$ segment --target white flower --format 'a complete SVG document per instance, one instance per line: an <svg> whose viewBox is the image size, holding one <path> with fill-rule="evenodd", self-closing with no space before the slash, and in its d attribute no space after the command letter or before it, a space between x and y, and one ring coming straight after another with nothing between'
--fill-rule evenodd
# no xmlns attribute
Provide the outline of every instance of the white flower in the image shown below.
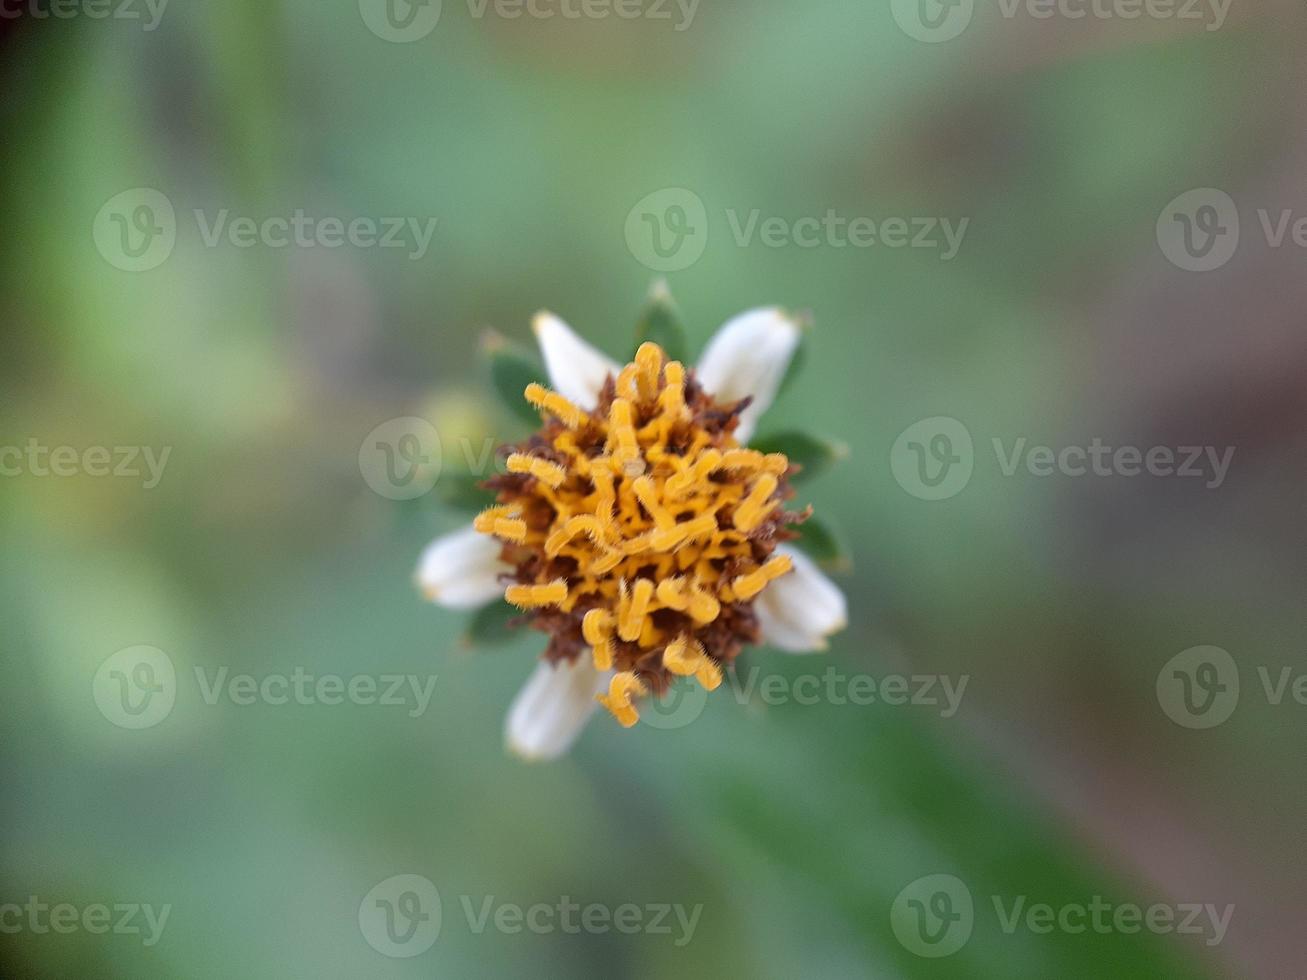
<svg viewBox="0 0 1307 980"><path fill-rule="evenodd" d="M800 325L775 307L747 312L729 321L708 344L696 374L705 391L723 405L751 396L753 400L742 415L734 436L743 444L755 430L759 417L772 403L800 340ZM505 741L511 751L528 760L549 760L562 756L571 746L596 708L596 697L608 689L615 672L597 668L589 655L570 662L540 663L512 705L506 720ZM826 649L827 638L847 625L845 595L805 555L784 546L776 551L787 556L794 569L762 587L754 605L765 641L782 650L799 653ZM500 559L502 543L470 527L434 541L423 554L416 578L428 599L455 609L469 609L503 597L506 588L501 576L512 569ZM609 376L617 377L622 368L550 313L536 316L534 327L553 389L584 410L593 409Z"/></svg>
<svg viewBox="0 0 1307 980"><path fill-rule="evenodd" d="M476 609L503 596L504 586L499 576L513 569L500 559L502 545L469 527L436 539L423 551L415 576L416 582L427 599L449 608L459 610Z"/></svg>
<svg viewBox="0 0 1307 980"><path fill-rule="evenodd" d="M765 639L773 646L792 653L805 653L822 651L828 648L828 637L847 627L847 603L843 592L820 571L812 560L801 552L782 544L777 552L789 555L794 565L793 571L770 584L759 596L755 608Z"/></svg>

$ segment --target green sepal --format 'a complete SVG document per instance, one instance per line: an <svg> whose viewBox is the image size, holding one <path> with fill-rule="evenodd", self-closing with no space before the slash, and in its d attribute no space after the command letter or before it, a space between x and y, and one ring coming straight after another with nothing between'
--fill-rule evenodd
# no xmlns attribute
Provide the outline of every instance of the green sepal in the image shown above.
<svg viewBox="0 0 1307 980"><path fill-rule="evenodd" d="M852 569L852 561L848 551L844 546L840 535L828 524L816 518L811 517L796 529L802 536L791 543L819 564L833 571L846 572Z"/></svg>
<svg viewBox="0 0 1307 980"><path fill-rule="evenodd" d="M849 452L847 446L819 438L800 431L791 430L758 437L751 441L750 447L764 453L784 453L792 463L800 465L802 469L794 475L793 482L807 481L824 472L837 462L847 459Z"/></svg>
<svg viewBox="0 0 1307 980"><path fill-rule="evenodd" d="M476 514L494 504L494 493L479 487L485 477L463 469L457 469L447 466L442 471L440 477L435 486L435 499L443 506L468 513Z"/></svg>
<svg viewBox="0 0 1307 980"><path fill-rule="evenodd" d="M777 391L778 398L790 389L804 369L808 359L809 351L808 336L813 323L809 313L790 314L798 323L800 327L800 339Z"/></svg>
<svg viewBox="0 0 1307 980"><path fill-rule="evenodd" d="M530 383L547 384L545 369L534 356L495 331L489 329L482 338L482 350L488 362L493 386L500 397L513 414L529 425L539 427L540 416L537 410L524 399L524 392Z"/></svg>
<svg viewBox="0 0 1307 980"><path fill-rule="evenodd" d="M522 617L522 611L502 600L498 600L477 611L470 620L463 636L464 643L479 647L496 646L506 644L520 635L517 629L510 624L513 620Z"/></svg>
<svg viewBox="0 0 1307 980"><path fill-rule="evenodd" d="M645 342L653 342L661 347L669 359L685 363L688 356L688 337L679 312L671 295L665 280L659 279L651 288L647 303L637 324L635 349Z"/></svg>

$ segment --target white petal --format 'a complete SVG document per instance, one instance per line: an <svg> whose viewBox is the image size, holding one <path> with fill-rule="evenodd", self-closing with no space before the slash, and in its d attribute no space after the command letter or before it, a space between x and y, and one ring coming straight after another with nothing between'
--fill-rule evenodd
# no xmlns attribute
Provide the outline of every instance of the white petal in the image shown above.
<svg viewBox="0 0 1307 980"><path fill-rule="evenodd" d="M801 328L797 322L778 308L765 308L744 313L725 324L709 343L697 367L697 377L707 391L723 402L732 402L753 395L753 402L742 415L735 437L745 444L754 432L759 419L773 401L801 338Z"/></svg>
<svg viewBox="0 0 1307 980"><path fill-rule="evenodd" d="M597 707L595 695L607 690L612 671L596 671L587 650L572 663L560 662L557 666L542 661L514 701L506 718L505 739L508 749L528 761L549 761L566 754Z"/></svg>
<svg viewBox="0 0 1307 980"><path fill-rule="evenodd" d="M621 370L620 366L584 340L559 318L547 312L541 312L534 318L533 325L549 376L552 387L571 401L586 410L594 409L604 383L610 374L615 377Z"/></svg>
<svg viewBox="0 0 1307 980"><path fill-rule="evenodd" d="M794 564L794 570L767 586L760 595L755 605L764 640L770 644L790 652L813 652L827 649L827 637L847 627L847 602L843 592L820 571L810 558L789 546L781 546L776 550L790 556Z"/></svg>
<svg viewBox="0 0 1307 980"><path fill-rule="evenodd" d="M506 585L498 579L500 575L512 569L500 559L502 543L469 527L436 539L425 550L420 559L415 578L420 589L429 600L451 609L474 609L504 595Z"/></svg>

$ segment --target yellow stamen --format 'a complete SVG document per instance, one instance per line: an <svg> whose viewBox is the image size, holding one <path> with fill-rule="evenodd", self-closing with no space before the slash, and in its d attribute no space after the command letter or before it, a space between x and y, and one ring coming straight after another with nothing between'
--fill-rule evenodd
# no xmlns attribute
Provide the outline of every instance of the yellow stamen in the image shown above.
<svg viewBox="0 0 1307 980"><path fill-rule="evenodd" d="M639 476L645 471L645 467L635 429L632 403L624 398L616 398L610 410L610 445L616 448L613 454L614 461L628 477Z"/></svg>
<svg viewBox="0 0 1307 980"><path fill-rule="evenodd" d="M597 576L607 575L621 563L626 556L622 550L616 549L602 553L594 560L591 571Z"/></svg>
<svg viewBox="0 0 1307 980"><path fill-rule="evenodd" d="M540 585L514 585L507 588L505 595L506 601L521 608L532 608L559 604L568 597L568 588L564 580L556 580L548 584Z"/></svg>
<svg viewBox="0 0 1307 980"><path fill-rule="evenodd" d="M753 572L735 579L731 586L735 595L739 600L747 601L755 598L769 583L793 570L793 562L789 555L775 555L762 566Z"/></svg>
<svg viewBox="0 0 1307 980"><path fill-rule="evenodd" d="M706 655L701 658L699 667L695 674L697 680L704 689L709 692L716 690L722 684L723 676L720 666Z"/></svg>
<svg viewBox="0 0 1307 980"><path fill-rule="evenodd" d="M737 508L734 515L734 523L736 528L747 533L755 529L779 503L775 501L769 501L779 485L777 479L773 474L765 473L758 479L749 495Z"/></svg>
<svg viewBox="0 0 1307 980"><path fill-rule="evenodd" d="M659 398L659 403L664 415L673 423L684 421L688 414L684 398L685 370L681 362L671 361L664 366L663 373L666 384Z"/></svg>
<svg viewBox="0 0 1307 980"><path fill-rule="evenodd" d="M694 676L707 691L715 690L722 682L722 673L720 668L707 654L701 642L686 635L681 635L664 649L663 666L670 672L678 676Z"/></svg>
<svg viewBox="0 0 1307 980"><path fill-rule="evenodd" d="M605 695L596 695L596 700L611 712L623 727L630 728L638 722L639 715L633 703L635 698L647 695L647 689L633 672L624 672L614 675L610 683L609 693Z"/></svg>
<svg viewBox="0 0 1307 980"><path fill-rule="evenodd" d="M536 407L552 414L570 429L578 429L588 417L588 415L562 395L548 389L537 383L532 383L525 389L525 399Z"/></svg>
<svg viewBox="0 0 1307 980"><path fill-rule="evenodd" d="M689 613L696 622L703 624L715 621L720 614L721 604L715 596L696 586L691 591L689 602Z"/></svg>
<svg viewBox="0 0 1307 980"><path fill-rule="evenodd" d="M691 465L669 479L664 488L669 497L681 497L704 484L712 473L723 465L723 456L718 450L707 450Z"/></svg>
<svg viewBox="0 0 1307 980"><path fill-rule="evenodd" d="M635 356L636 376L636 384L639 398L643 403L657 399L659 378L663 367L664 354L660 347L654 343L644 342L639 348Z"/></svg>
<svg viewBox="0 0 1307 980"><path fill-rule="evenodd" d="M662 504L658 498L657 491L653 480L647 476L643 476L633 481L632 487L636 497L659 528L665 528L675 524L676 519Z"/></svg>
<svg viewBox="0 0 1307 980"><path fill-rule="evenodd" d="M526 387L526 400L543 414L543 430L508 457L508 471L530 477L500 483L500 503L476 517L475 529L519 546L503 553L517 564L517 583L506 589L506 599L526 609L551 608L535 624L572 644L583 637L597 670L618 672L600 701L628 728L638 720L637 699L677 677L692 678L709 691L719 686L736 643L747 638L746 619L721 622L726 605L753 601L769 583L791 569L790 559L774 557L775 536L759 532L787 497L783 483L790 469L788 458L741 447L731 433L722 429L722 406L697 388L691 398L686 366L668 359L659 346L647 342L609 384L604 410L588 410L537 383Z"/></svg>
<svg viewBox="0 0 1307 980"><path fill-rule="evenodd" d="M584 639L593 648L594 667L598 670L610 670L613 662L613 652L611 640L614 624L612 615L603 609L592 609L584 616L582 630Z"/></svg>
<svg viewBox="0 0 1307 980"><path fill-rule="evenodd" d="M569 519L563 526L552 532L546 540L545 547L546 554L550 557L555 557L579 534L586 534L596 541L600 540L602 536L602 529L597 519L592 515L578 515Z"/></svg>
<svg viewBox="0 0 1307 980"><path fill-rule="evenodd" d="M639 638L645 617L655 590L654 583L648 579L638 579L629 594L623 589L622 601L619 608L618 635L627 642L635 642Z"/></svg>
<svg viewBox="0 0 1307 980"><path fill-rule="evenodd" d="M510 473L529 474L548 486L556 489L561 486L566 477L566 471L560 466L543 459L519 453L514 453L508 457L507 466Z"/></svg>
<svg viewBox="0 0 1307 980"><path fill-rule="evenodd" d="M670 672L679 676L689 676L694 674L699 667L702 654L691 649L689 638L682 634L668 645L663 654L663 666Z"/></svg>
<svg viewBox="0 0 1307 980"><path fill-rule="evenodd" d="M785 474L789 468L789 459L783 454L777 453L765 455L755 450L747 449L733 449L724 454L722 466L728 469L741 469L753 471L765 471L779 477Z"/></svg>
<svg viewBox="0 0 1307 980"><path fill-rule="evenodd" d="M718 530L717 520L714 514L709 513L685 522L654 532L652 539L652 546L655 551L665 552L689 542L711 535Z"/></svg>
<svg viewBox="0 0 1307 980"><path fill-rule="evenodd" d="M493 529L491 533L495 536L511 542L520 544L526 542L528 529L525 520L500 518L495 520Z"/></svg>
<svg viewBox="0 0 1307 980"><path fill-rule="evenodd" d="M494 534L496 524L500 519L515 516L520 512L520 508L515 506L496 506L483 511L474 519L473 526L477 531L486 534Z"/></svg>
<svg viewBox="0 0 1307 980"><path fill-rule="evenodd" d="M684 579L678 578L660 580L656 590L657 599L667 608L676 611L685 611L689 604L689 598L686 592Z"/></svg>

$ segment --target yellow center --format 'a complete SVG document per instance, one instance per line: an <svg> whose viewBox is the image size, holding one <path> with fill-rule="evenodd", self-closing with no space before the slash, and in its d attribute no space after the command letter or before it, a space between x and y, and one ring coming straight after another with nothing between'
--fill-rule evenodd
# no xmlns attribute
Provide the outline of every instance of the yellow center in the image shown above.
<svg viewBox="0 0 1307 980"><path fill-rule="evenodd" d="M739 406L723 408L699 391L680 362L668 361L657 344L645 343L590 413L539 385L529 385L524 396L545 414L544 429L507 458L509 476L500 486L500 503L479 515L474 527L505 542L505 554L518 567L517 582L505 591L508 602L538 614L558 636L570 636L590 648L597 670L617 669L608 694L598 698L625 727L636 723L635 699L675 676L694 677L709 691L721 684L721 663L735 653L723 653L721 639L768 583L791 570L790 558L775 554L789 459L742 448L732 435Z"/></svg>

